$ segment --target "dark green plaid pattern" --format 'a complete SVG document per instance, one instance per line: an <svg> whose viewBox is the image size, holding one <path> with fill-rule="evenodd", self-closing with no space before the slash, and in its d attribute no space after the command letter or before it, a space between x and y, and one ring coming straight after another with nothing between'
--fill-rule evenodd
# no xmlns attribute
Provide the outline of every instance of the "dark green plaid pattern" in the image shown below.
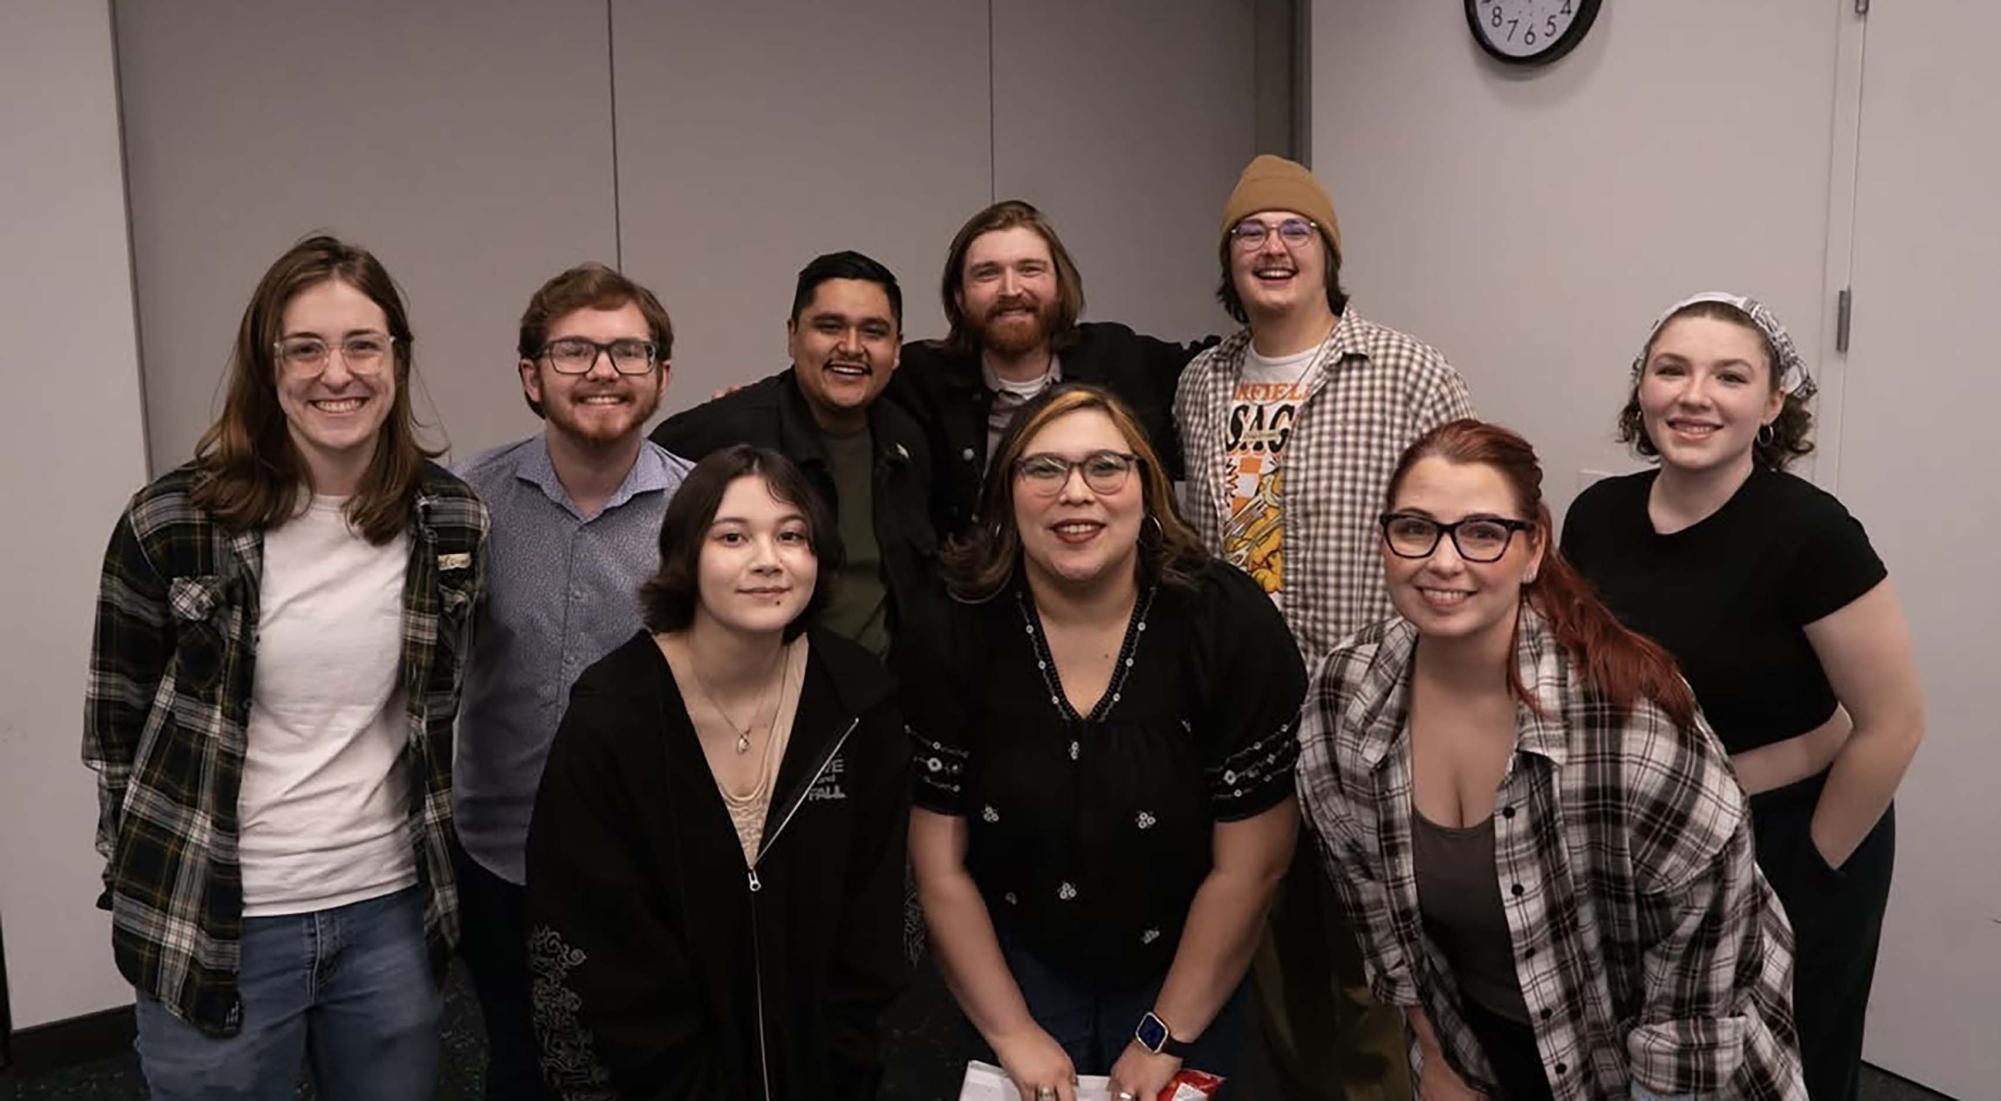
<svg viewBox="0 0 2001 1101"><path fill-rule="evenodd" d="M262 533L227 533L189 499L194 467L175 469L136 494L117 522L104 558L87 689L83 759L98 775L99 815L95 846L106 861L100 906L112 912L115 962L135 988L207 1033L230 1036L242 1023L237 987L242 913L237 807L254 673ZM425 923L434 964L441 975L457 933L457 901L449 856L452 733L475 607L484 592L488 519L474 492L441 468L427 463L412 519L403 613L401 675L410 727L405 759L411 779L408 830L426 900Z"/></svg>

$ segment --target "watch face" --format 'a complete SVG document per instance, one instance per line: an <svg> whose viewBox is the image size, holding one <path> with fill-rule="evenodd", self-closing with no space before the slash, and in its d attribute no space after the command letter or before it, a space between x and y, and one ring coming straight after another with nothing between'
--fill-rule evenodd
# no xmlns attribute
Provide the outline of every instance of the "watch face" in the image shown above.
<svg viewBox="0 0 2001 1101"><path fill-rule="evenodd" d="M1159 1052L1167 1040L1168 1032L1164 1022L1149 1011L1142 1018L1135 1032L1135 1036L1143 1046L1154 1052Z"/></svg>
<svg viewBox="0 0 2001 1101"><path fill-rule="evenodd" d="M1479 44L1491 55L1505 62L1516 64L1540 64L1552 61L1568 52L1584 37L1596 15L1601 0L1464 0L1470 28Z"/></svg>

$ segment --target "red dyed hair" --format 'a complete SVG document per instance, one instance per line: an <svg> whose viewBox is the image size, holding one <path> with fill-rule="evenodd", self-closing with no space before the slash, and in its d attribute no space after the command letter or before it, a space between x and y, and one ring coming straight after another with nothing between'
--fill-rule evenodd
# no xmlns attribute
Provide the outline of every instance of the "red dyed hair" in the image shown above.
<svg viewBox="0 0 2001 1101"><path fill-rule="evenodd" d="M1402 455L1390 481L1384 508L1392 510L1399 487L1419 460L1434 456L1453 463L1486 465L1498 472L1509 484L1522 517L1532 520L1544 557L1536 579L1524 584L1523 597L1547 622L1558 643L1580 667L1588 685L1624 715L1642 699L1653 701L1684 731L1694 726L1696 702L1673 659L1662 646L1624 626L1600 600L1590 585L1561 555L1555 544L1553 519L1541 493L1543 471L1530 443L1507 428L1469 418L1441 424L1410 445ZM1537 706L1511 662L1509 670L1510 685L1517 698L1533 708Z"/></svg>

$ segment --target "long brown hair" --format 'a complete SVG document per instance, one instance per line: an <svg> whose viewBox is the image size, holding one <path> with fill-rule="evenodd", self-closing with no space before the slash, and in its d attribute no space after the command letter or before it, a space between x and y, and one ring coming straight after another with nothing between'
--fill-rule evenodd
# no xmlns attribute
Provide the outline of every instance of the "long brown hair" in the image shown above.
<svg viewBox="0 0 2001 1101"><path fill-rule="evenodd" d="M967 355L979 350L959 298L964 285L964 264L973 241L987 233L1025 225L1036 232L1047 245L1056 274L1057 310L1049 335L1050 346L1059 351L1075 341L1075 324L1084 311L1085 301L1080 273L1049 219L1033 205L1020 199L1000 200L970 217L951 241L941 281L942 303L948 323L947 346Z"/></svg>
<svg viewBox="0 0 2001 1101"><path fill-rule="evenodd" d="M1069 414L1096 409L1108 416L1139 460L1144 516L1140 526L1138 564L1139 581L1188 584L1196 566L1209 556L1197 535L1174 512L1172 486L1142 426L1127 406L1102 388L1074 382L1052 388L1024 406L999 441L986 478L976 524L965 536L952 542L943 552L947 587L954 597L965 602L981 602L1001 592L1015 575L1021 556L1021 541L1014 510L1015 466L1029 443L1044 427Z"/></svg>
<svg viewBox="0 0 2001 1101"><path fill-rule="evenodd" d="M1398 489L1417 462L1431 456L1457 464L1484 465L1498 472L1509 484L1518 509L1535 523L1534 535L1545 551L1537 576L1523 585L1523 599L1544 617L1558 643L1582 669L1586 682L1624 715L1642 699L1653 701L1684 731L1694 725L1696 701L1671 656L1661 646L1624 626L1598 598L1590 585L1563 557L1555 544L1552 515L1541 494L1543 472L1531 445L1519 435L1500 426L1468 418L1439 425L1406 448L1390 480L1384 509L1393 509ZM1509 663L1509 684L1516 698L1539 711L1538 704L1520 679L1517 664Z"/></svg>
<svg viewBox="0 0 2001 1101"><path fill-rule="evenodd" d="M194 449L198 472L192 491L193 501L229 531L271 528L298 514L302 487L311 477L291 437L278 397L274 346L281 337L284 309L299 292L334 279L365 294L383 310L391 337L395 392L372 458L355 493L345 507L348 522L373 544L385 544L408 525L426 460L443 453L420 444L410 402L414 342L401 293L379 261L366 250L325 234L302 239L273 263L260 280L241 319L231 356L224 412L204 433Z"/></svg>

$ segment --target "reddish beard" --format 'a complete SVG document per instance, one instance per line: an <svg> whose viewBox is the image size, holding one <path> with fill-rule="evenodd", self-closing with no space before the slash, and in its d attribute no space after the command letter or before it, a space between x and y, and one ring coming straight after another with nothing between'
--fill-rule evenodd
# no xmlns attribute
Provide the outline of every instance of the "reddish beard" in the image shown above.
<svg viewBox="0 0 2001 1101"><path fill-rule="evenodd" d="M1032 299L997 302L976 324L974 335L983 347L1005 357L1014 357L1043 346L1048 339L1053 319L1051 306ZM1026 305L1031 311L1026 314L1015 313L1002 315L1004 311Z"/></svg>

